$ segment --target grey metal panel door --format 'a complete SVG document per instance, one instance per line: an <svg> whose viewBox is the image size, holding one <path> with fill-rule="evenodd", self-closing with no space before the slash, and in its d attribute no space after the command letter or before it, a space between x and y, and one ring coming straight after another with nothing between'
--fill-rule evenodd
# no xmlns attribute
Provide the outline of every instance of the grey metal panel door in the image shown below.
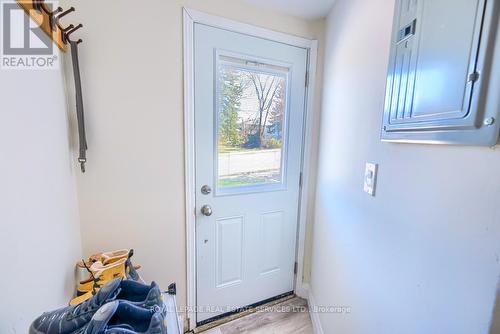
<svg viewBox="0 0 500 334"><path fill-rule="evenodd" d="M490 125L484 124L484 112L480 103L480 93L485 80L483 76L485 63L488 55L489 36L496 7L491 0L401 0L397 2L392 43L391 57L388 76L382 138L388 140L450 142L465 143L468 139L460 135L460 130L477 130ZM492 142L492 133L475 141ZM447 131L447 135L439 136Z"/></svg>

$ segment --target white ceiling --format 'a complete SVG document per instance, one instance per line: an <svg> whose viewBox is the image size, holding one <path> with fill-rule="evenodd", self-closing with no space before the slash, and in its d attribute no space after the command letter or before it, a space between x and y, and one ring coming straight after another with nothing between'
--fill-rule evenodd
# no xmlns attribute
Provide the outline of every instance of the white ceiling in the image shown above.
<svg viewBox="0 0 500 334"><path fill-rule="evenodd" d="M316 19L326 17L332 7L335 0L244 0L245 2L259 6L263 8L268 8L291 15L307 19Z"/></svg>

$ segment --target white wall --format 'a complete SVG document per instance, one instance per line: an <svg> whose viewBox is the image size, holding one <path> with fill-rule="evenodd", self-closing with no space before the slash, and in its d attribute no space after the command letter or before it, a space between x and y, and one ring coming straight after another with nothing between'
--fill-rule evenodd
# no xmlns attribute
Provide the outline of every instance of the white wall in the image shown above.
<svg viewBox="0 0 500 334"><path fill-rule="evenodd" d="M445 334L488 334L500 271L500 150L474 147L431 146L383 143L379 140L390 40L394 0L338 0L327 21L325 66L315 229L313 243L312 292L318 304L351 306L351 314L319 314L324 333ZM380 163L377 197L373 198L363 192L363 175L365 162Z"/></svg>
<svg viewBox="0 0 500 334"><path fill-rule="evenodd" d="M136 251L135 261L143 266L141 272L146 280L156 280L165 288L171 282L178 282L180 305L186 304L185 198L184 173L182 8L184 6L241 21L309 38L319 38L323 30L323 21L310 22L250 6L240 1L214 0L153 0L142 3L126 0L120 2L91 0L83 1L66 0L59 3L64 7L74 5L77 9L70 22L82 22L85 26L77 35L85 40L81 47L81 67L86 100L86 116L89 146L87 174L77 177L83 251L87 255L97 251L133 247Z"/></svg>
<svg viewBox="0 0 500 334"><path fill-rule="evenodd" d="M29 324L42 312L66 305L75 290L74 265L81 255L81 248L74 175L73 168L76 158L70 153L66 99L61 71L43 70L8 71L0 69L0 252L2 259L2 268L0 272L1 301L0 306L0 334L27 333Z"/></svg>

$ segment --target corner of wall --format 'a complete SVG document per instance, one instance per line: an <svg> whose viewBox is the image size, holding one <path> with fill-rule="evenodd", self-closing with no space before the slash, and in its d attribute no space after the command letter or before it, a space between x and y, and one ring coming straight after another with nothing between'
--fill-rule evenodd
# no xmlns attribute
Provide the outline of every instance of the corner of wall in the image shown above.
<svg viewBox="0 0 500 334"><path fill-rule="evenodd" d="M323 334L324 332L321 323L319 313L316 311L319 309L319 305L317 303L312 290L310 286L305 284L303 288L307 291L308 299L307 297L308 301L309 312L311 319L313 327L313 333L316 334Z"/></svg>

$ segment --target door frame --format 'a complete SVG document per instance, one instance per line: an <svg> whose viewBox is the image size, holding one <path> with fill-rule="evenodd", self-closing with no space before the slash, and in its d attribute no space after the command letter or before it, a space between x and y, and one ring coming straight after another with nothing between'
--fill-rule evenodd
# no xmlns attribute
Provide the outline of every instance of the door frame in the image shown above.
<svg viewBox="0 0 500 334"><path fill-rule="evenodd" d="M307 79L304 124L302 159L301 165L302 185L300 191L297 239L297 250L296 254L297 272L295 279L295 292L299 297L308 298L307 284L303 282L303 274L306 229L309 223L307 219L308 215L309 195L311 179L311 158L313 150L312 143L313 134L312 129L315 120L314 105L316 73L318 50L318 41L299 37L227 19L184 7L183 11L184 79L184 136L185 164L186 241L187 279L187 314L189 330L193 330L196 326L196 248L195 159L195 139L194 118L195 114L194 103L195 99L194 90L194 25L198 23L202 24L290 45L306 49L308 53Z"/></svg>

